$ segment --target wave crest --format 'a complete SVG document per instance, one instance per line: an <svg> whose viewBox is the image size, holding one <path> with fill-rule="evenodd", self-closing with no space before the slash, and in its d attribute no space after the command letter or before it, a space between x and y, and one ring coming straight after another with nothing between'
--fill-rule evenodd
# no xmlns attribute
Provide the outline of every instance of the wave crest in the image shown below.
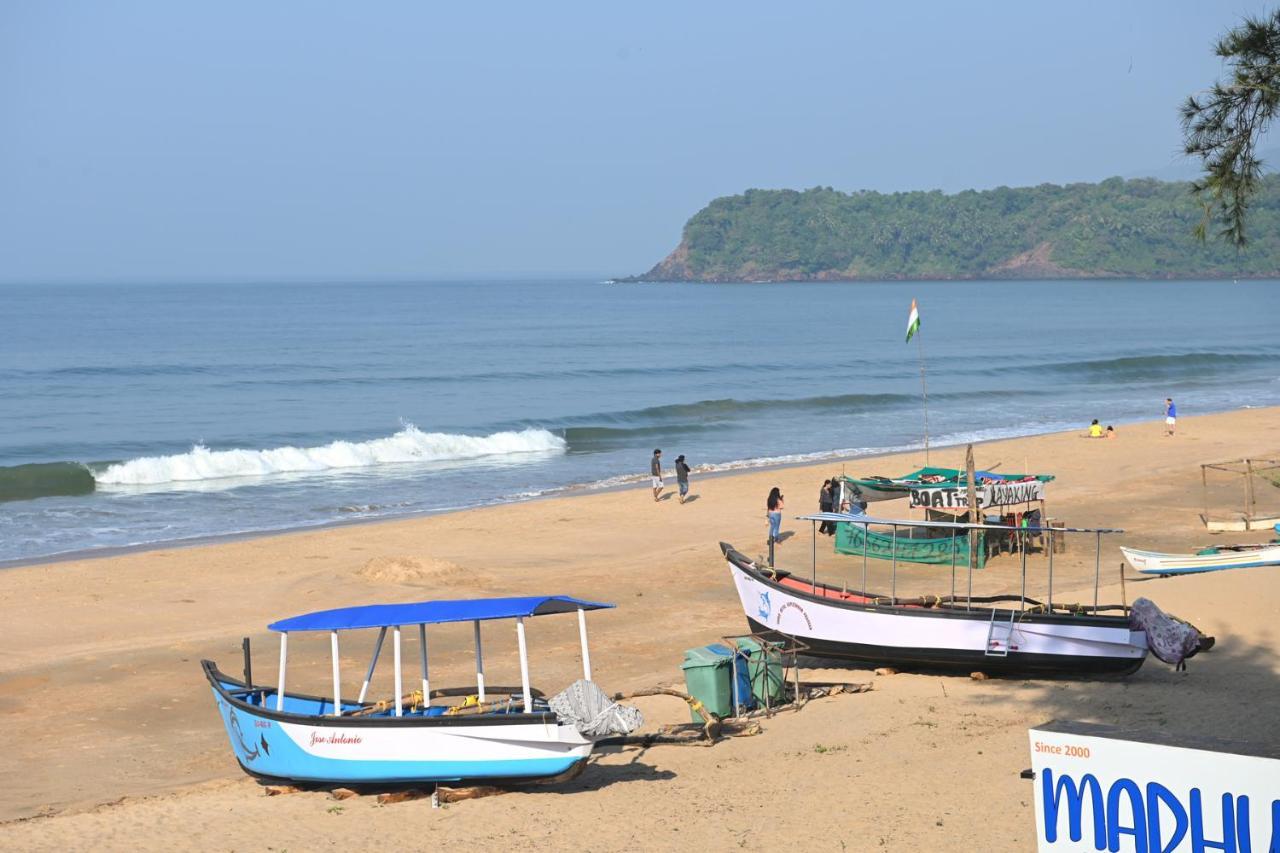
<svg viewBox="0 0 1280 853"><path fill-rule="evenodd" d="M245 449L213 450L198 444L187 453L163 456L143 457L110 465L93 475L98 485L149 486L280 474L322 472L329 470L366 468L378 465L462 460L527 453L564 452L567 446L564 439L544 429L499 432L484 436L423 432L410 424L392 436L363 442L337 441L322 446L303 448L289 446L262 450Z"/></svg>

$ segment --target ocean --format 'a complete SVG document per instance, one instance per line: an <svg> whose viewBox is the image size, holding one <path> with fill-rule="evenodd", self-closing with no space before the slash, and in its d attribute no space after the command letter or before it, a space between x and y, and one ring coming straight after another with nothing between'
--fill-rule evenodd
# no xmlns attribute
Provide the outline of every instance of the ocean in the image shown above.
<svg viewBox="0 0 1280 853"><path fill-rule="evenodd" d="M922 440L921 357L927 369L929 431L934 445L1003 437L1161 417L1167 395L1187 415L1280 404L1280 285L1275 282L1002 282L618 285L593 280L301 284L3 285L0 295L0 562L441 511L617 485L645 478L652 449L662 447L667 464L683 452L697 473L918 447ZM911 298L920 303L922 346L903 342ZM851 474L898 474L869 467Z"/></svg>

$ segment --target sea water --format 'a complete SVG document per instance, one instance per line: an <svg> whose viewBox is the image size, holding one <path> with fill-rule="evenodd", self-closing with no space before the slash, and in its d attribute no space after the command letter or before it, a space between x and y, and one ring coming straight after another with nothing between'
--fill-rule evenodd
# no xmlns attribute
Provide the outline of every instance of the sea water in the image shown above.
<svg viewBox="0 0 1280 853"><path fill-rule="evenodd" d="M1018 435L1163 417L1163 399L1171 395L1184 415L1280 404L1280 282L976 282L817 284L610 284L596 281L290 284L0 285L0 561L447 510L625 483L646 477L651 450L661 446L668 465L682 452L697 473L920 446L924 432L921 363L927 380L929 433L934 444ZM923 324L918 341L904 342L910 299L918 299ZM870 465L850 473L897 475Z"/></svg>

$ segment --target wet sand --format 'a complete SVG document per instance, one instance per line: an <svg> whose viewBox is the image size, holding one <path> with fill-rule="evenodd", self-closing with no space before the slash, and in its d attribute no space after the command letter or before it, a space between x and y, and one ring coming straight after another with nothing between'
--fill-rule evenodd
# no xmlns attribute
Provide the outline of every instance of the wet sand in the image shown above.
<svg viewBox="0 0 1280 853"><path fill-rule="evenodd" d="M1152 581L1131 574L1121 589L1118 544L1183 551L1215 541L1264 541L1267 533L1208 535L1200 523L1200 461L1280 451L1280 412L1267 409L1181 419L1174 439L1157 422L1126 427L1113 442L1061 433L978 445L978 466L1054 473L1048 513L1071 524L1120 526L1128 531L1103 543L1103 599L1145 595L1219 639L1182 674L1153 659L1128 680L986 680L931 674L876 675L865 669L804 670L809 679L874 682L873 692L820 700L765 721L763 735L703 747L604 750L579 779L533 793L514 793L433 811L425 801L378 807L369 797L337 804L320 792L269 798L237 768L197 662L207 657L238 673L241 636L253 638L257 679L275 678L275 641L264 625L283 616L352 603L560 592L619 604L589 619L595 679L610 691L680 683L681 651L745 629L717 544L722 539L753 555L764 550L763 496L775 484L789 497L778 564L807 574L812 548L810 527L790 517L816 508L817 487L841 462L694 480L694 502L652 501L647 486L451 514L0 570L5 653L0 660L0 714L7 748L0 754L0 848L31 850L81 848L249 849L504 843L535 847L723 849L774 843L836 849L985 846L988 850L1032 847L1031 786L1017 774L1030 764L1026 727L1054 718L1149 725L1280 743L1280 718L1268 711L1279 697L1280 574L1267 568ZM576 621L548 616L529 623L533 683L552 694L572 680L578 667ZM470 629L443 625L433 633L433 683L470 684ZM327 637L298 637L290 643L290 687L329 693ZM1055 565L1055 600L1093 597L1093 544L1075 539ZM513 627L486 627L488 682L519 683ZM945 567L899 567L898 594L947 593L951 579ZM975 574L975 594L1018 589L1020 561L1005 555ZM920 452L842 463L850 474L899 474L925 462ZM822 538L817 573L828 580L860 582L861 559L834 556ZM345 689L355 691L373 636L344 644ZM686 719L687 710L674 698L641 699L649 726ZM1240 503L1240 487L1221 483L1212 498L1225 510ZM961 466L964 448L934 449L931 464ZM1044 564L1032 557L1028 594L1044 593ZM887 587L888 566L871 563L870 587ZM391 693L385 668L372 693ZM1258 501L1280 502L1267 488Z"/></svg>

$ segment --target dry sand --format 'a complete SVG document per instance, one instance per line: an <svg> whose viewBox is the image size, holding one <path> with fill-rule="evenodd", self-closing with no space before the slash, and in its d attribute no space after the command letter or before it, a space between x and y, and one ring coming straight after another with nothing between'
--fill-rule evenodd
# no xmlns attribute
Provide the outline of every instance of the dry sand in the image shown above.
<svg viewBox="0 0 1280 853"><path fill-rule="evenodd" d="M871 693L823 699L765 721L762 736L728 740L710 748L674 746L602 751L579 779L533 793L513 793L434 810L424 801L378 806L369 796L336 804L321 792L269 798L237 768L197 662L207 656L238 673L240 636L253 637L259 681L274 678L274 644L264 625L281 616L354 603L526 593L565 593L619 604L590 620L595 678L611 691L679 683L681 651L745 628L716 543L726 539L750 554L763 550L765 492L777 483L789 497L788 516L814 508L818 484L842 463L695 479L693 503L652 502L647 486L437 516L0 571L1 664L0 850L151 849L309 850L317 847L415 849L431 846L716 849L778 845L824 849L1029 849L1033 846L1032 789L1017 773L1030 764L1026 728L1053 718L1134 723L1277 743L1280 735L1277 617L1280 574L1268 569L1119 584L1117 543L1175 551L1212 541L1198 522L1201 460L1278 452L1280 424L1274 409L1181 419L1177 438L1164 438L1161 423L1126 427L1115 441L1090 441L1065 433L979 445L978 466L1053 472L1049 513L1073 524L1126 527L1104 550L1104 599L1145 595L1218 637L1218 646L1179 673L1153 659L1128 680L986 680L931 674L876 676L864 669L805 670L806 678L875 682ZM547 617L529 625L534 683L551 693L573 679L578 666L575 620ZM433 637L433 683L467 684L471 645L464 626L441 626ZM327 639L298 637L290 646L290 686L328 693ZM1055 600L1092 597L1092 546L1077 541L1056 567ZM490 683L517 683L514 630L500 624L485 629ZM948 571L908 566L899 573L899 593L947 592ZM779 564L807 571L812 544L807 524L785 522L797 534L780 547ZM1019 564L1005 556L977 574L978 590L1017 589ZM921 453L846 463L850 474L897 473L924 462ZM861 560L833 556L821 541L818 573L836 580L861 573ZM686 718L678 699L641 699L650 726ZM373 639L361 637L344 648L345 678L353 691ZM934 450L933 464L960 465L963 448ZM1031 595L1042 593L1043 566L1033 561ZM873 564L871 587L884 587L887 571ZM390 694L385 669L373 693ZM1264 532L1223 537L1262 542Z"/></svg>

